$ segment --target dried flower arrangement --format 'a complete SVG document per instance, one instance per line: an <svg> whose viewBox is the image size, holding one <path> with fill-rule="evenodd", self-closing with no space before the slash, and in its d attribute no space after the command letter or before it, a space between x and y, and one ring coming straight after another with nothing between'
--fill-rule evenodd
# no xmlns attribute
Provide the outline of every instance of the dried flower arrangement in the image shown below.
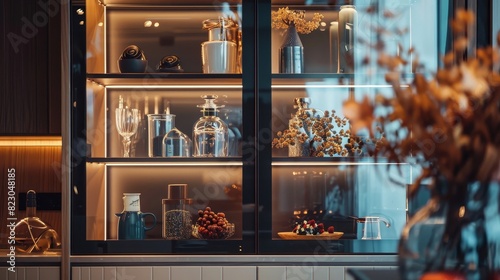
<svg viewBox="0 0 500 280"><path fill-rule="evenodd" d="M406 162L416 164L422 167L423 171L410 189L410 195L414 193L425 178L443 178L451 185L463 186L473 182L487 183L498 175L500 159L500 74L492 66L499 61L498 50L490 46L476 50L476 58L462 59L468 47L467 29L474 20L474 16L471 12L459 11L451 25L455 35L454 50L443 57L443 65L430 79L418 72L424 68L416 62L412 66L414 78L406 88L404 79L399 70L401 65L405 65L409 62L402 56L392 56L384 53L384 42L377 43L376 48L379 52L377 64L388 70L384 79L392 86L394 95L390 97L379 95L373 101L366 98L361 102L350 100L344 103L344 114L350 121L352 130L355 134L362 129L368 129L373 136L379 131L384 131L386 140L378 142L376 156L383 156L394 162ZM464 188L459 189L437 190L442 199L448 199ZM380 116L373 114L378 107L390 113ZM409 49L406 55L416 54L414 50ZM380 28L377 32L391 32Z"/></svg>
<svg viewBox="0 0 500 280"><path fill-rule="evenodd" d="M320 23L324 16L319 13L314 13L312 19L309 21L305 19L305 10L291 10L287 7L283 8L279 8L278 11L271 11L272 23L272 28L279 29L287 29L290 25L294 25L298 33L304 34L308 34L318 28Z"/></svg>
<svg viewBox="0 0 500 280"><path fill-rule="evenodd" d="M370 143L375 143L371 139L365 140L363 138L352 135L349 129L347 129L348 119L343 117L339 117L334 110L326 111L322 114L311 108L312 114L308 111L299 109L295 115L290 120L288 129L282 131L278 131L272 142L272 148L289 148L296 145L303 146L305 143L306 155L304 156L317 157L334 156L338 155L343 156L354 156L364 154L364 146Z"/></svg>

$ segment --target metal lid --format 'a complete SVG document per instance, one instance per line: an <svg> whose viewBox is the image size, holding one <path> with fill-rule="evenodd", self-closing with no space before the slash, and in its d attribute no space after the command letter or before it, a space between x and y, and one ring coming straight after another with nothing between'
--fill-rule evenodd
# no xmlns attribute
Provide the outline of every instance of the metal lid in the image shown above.
<svg viewBox="0 0 500 280"><path fill-rule="evenodd" d="M186 198L187 194L187 184L169 184L168 187L168 194L167 199L162 199L162 203L165 204L177 204L181 202L182 202L186 204L190 204L192 200L188 198Z"/></svg>

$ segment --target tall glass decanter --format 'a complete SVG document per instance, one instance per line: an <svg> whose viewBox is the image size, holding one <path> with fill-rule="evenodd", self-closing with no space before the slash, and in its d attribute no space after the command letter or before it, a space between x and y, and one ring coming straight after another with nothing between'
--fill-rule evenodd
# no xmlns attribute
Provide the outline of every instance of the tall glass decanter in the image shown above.
<svg viewBox="0 0 500 280"><path fill-rule="evenodd" d="M44 222L37 216L36 209L36 191L31 190L26 193L26 217L17 223L15 227L15 244L17 252L28 253L42 253L51 248L59 247L61 244L59 236L55 230L51 226Z"/></svg>
<svg viewBox="0 0 500 280"><path fill-rule="evenodd" d="M205 100L205 104L197 106L201 108L202 115L194 125L193 128L193 157L224 157L228 155L228 127L226 123L217 116L218 108L224 107L215 105L216 95L205 95L201 97Z"/></svg>

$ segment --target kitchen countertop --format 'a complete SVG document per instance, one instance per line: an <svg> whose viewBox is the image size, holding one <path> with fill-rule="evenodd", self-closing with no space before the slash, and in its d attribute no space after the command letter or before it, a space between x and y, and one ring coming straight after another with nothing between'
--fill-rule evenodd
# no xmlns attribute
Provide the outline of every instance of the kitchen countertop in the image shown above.
<svg viewBox="0 0 500 280"><path fill-rule="evenodd" d="M55 265L59 266L61 263L61 250L50 250L40 254L26 254L15 252L15 266L33 266ZM9 266L9 262L11 258L10 255L10 251L7 249L0 249L0 266Z"/></svg>

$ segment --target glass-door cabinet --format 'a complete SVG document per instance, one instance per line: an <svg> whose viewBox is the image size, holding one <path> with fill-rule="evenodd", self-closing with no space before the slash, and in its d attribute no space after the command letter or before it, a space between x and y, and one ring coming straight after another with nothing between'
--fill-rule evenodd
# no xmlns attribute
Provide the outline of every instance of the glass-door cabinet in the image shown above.
<svg viewBox="0 0 500 280"><path fill-rule="evenodd" d="M243 38L251 45L254 12L244 4L238 2L216 3L212 1L167 1L89 0L82 3L75 1L72 6L73 82L74 111L72 125L75 166L73 174L72 219L72 254L112 253L255 253L255 215L251 209L247 211L244 206L255 204L254 160L244 153L248 148L255 124L253 116L255 96L252 67L243 67L254 63L252 48L243 46Z"/></svg>
<svg viewBox="0 0 500 280"><path fill-rule="evenodd" d="M403 83L411 82L412 64L418 57L408 54L411 48L418 50L420 63L424 64L430 73L436 69L438 62L438 1L359 1L292 1L272 1L268 28L271 41L264 47L270 50L270 70L269 91L260 93L259 97L263 104L270 104L266 116L261 116L259 132L270 130L268 149L259 162L265 175L260 178L259 184L272 186L260 189L259 201L269 208L261 214L259 222L259 251L267 253L306 252L311 253L367 254L396 253L399 236L409 214L406 186L412 183L418 171L409 164L389 162L380 157L375 162L371 152L381 136L365 134L352 135L349 123L343 114L343 104L350 100L362 101L366 98L373 101L377 94L392 95L392 88L385 80L386 71L381 65L382 55L404 59L408 63L400 68ZM423 21L424 15L429 15L429 20Z"/></svg>
<svg viewBox="0 0 500 280"><path fill-rule="evenodd" d="M444 5L432 0L273 1L153 0L88 0L71 2L72 82L72 139L71 254L314 254L322 251L331 254L374 254L395 253L398 239L409 212L406 189L418 172L410 164L375 161L366 147L373 141L366 134L348 138L349 123L343 115L342 104L348 100L373 99L376 94L392 94L391 87L384 80L384 71L377 63L377 46L383 41L386 52L393 55L406 52L413 47L419 51L418 61L431 73L437 68L439 48L439 21ZM312 125L328 126L328 137L313 134ZM412 76L411 62L417 57L404 55L410 60L402 75L410 81ZM314 137L325 137L321 142L309 141ZM330 118L321 118L326 112Z"/></svg>

